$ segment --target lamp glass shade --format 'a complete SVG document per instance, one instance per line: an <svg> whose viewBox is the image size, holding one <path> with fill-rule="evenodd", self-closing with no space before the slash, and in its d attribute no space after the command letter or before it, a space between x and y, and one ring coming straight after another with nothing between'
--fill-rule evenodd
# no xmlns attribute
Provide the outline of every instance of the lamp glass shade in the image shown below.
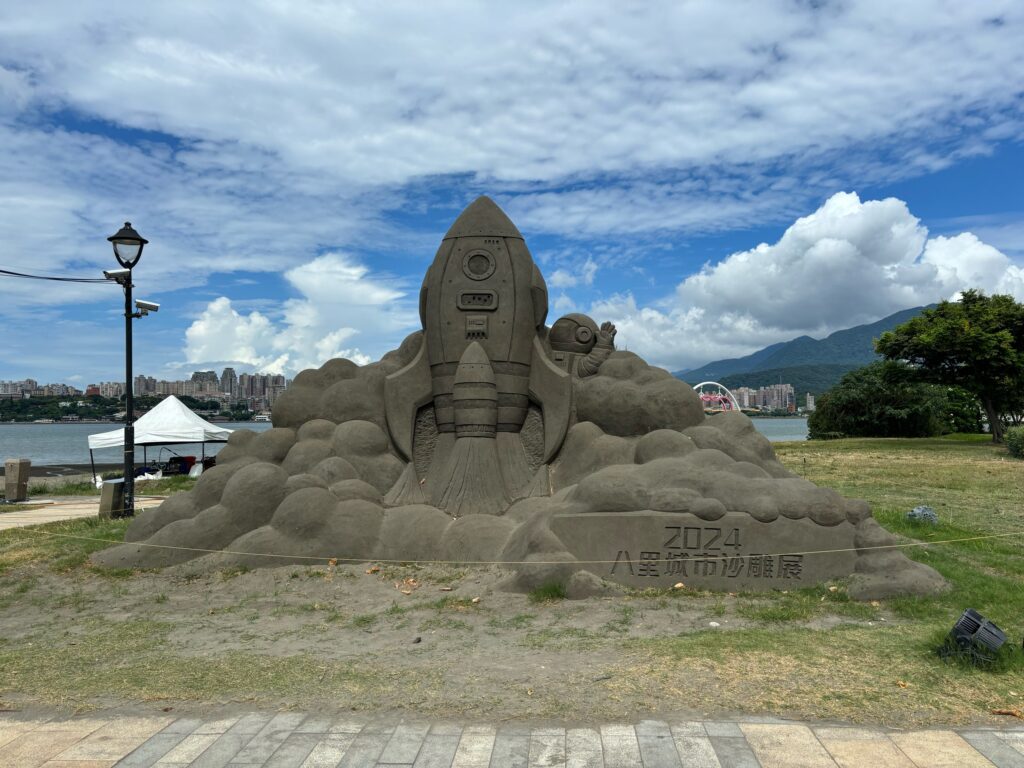
<svg viewBox="0 0 1024 768"><path fill-rule="evenodd" d="M108 238L114 247L115 256L122 267L130 269L135 266L141 256L142 249L148 241L142 237L134 230L129 222L125 222L124 226L114 235Z"/></svg>
<svg viewBox="0 0 1024 768"><path fill-rule="evenodd" d="M113 244L115 255L120 264L127 268L133 267L137 262L140 256L142 248L142 244L138 242L114 241Z"/></svg>

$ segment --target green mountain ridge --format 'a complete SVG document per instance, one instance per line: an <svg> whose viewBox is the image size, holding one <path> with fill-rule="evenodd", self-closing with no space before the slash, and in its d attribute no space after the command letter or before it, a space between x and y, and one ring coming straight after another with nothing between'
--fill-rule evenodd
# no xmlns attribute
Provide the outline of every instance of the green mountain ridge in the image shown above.
<svg viewBox="0 0 1024 768"><path fill-rule="evenodd" d="M883 333L918 315L926 307L917 307L898 312L875 322L837 331L820 340L804 335L786 342L777 343L745 357L715 361L695 369L674 373L677 377L691 384L707 381L716 381L730 388L745 386L755 388L781 382L793 385L801 402L807 392L818 395L835 385L845 373L880 359L874 350L873 342Z"/></svg>

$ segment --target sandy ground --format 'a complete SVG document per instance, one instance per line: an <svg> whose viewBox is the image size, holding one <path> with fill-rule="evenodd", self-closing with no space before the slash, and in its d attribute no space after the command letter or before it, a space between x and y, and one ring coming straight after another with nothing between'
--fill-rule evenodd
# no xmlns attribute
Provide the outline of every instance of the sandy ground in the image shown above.
<svg viewBox="0 0 1024 768"><path fill-rule="evenodd" d="M631 718L647 710L698 718L730 711L733 694L716 704L714 690L742 684L742 680L725 680L712 664L695 663L682 678L674 672L669 689L651 677L652 664L642 642L647 638L669 638L718 625L723 630L748 625L730 606L728 596L618 595L575 601L532 602L528 596L501 591L502 572L441 567L387 567L368 574L366 565L331 568L284 567L193 577L170 569L161 573L139 573L122 580L88 574L71 578L34 565L17 569L16 578L24 593L0 608L0 651L33 643L59 655L61 646L78 655L91 643L117 641L118 628L149 621L166 629L161 641L146 652L166 656L166 665L188 669L214 659L246 654L245 664L274 664L267 660L302 659L327 671L347 664L347 682L338 688L310 686L296 691L289 680L277 681L275 690L252 690L241 673L235 690L203 691L200 684L187 707L220 706L241 702L342 711L349 710L501 718ZM828 615L806 625L820 628L858 620ZM89 700L88 684L76 685L66 698L79 704ZM40 694L20 696L7 686L6 700L31 705ZM98 691L101 706L124 704ZM158 688L151 698L165 698Z"/></svg>

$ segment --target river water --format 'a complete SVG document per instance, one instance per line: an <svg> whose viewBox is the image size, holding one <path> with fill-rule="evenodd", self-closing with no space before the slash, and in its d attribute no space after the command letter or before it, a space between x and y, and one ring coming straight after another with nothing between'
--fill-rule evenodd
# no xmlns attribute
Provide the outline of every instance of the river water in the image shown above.
<svg viewBox="0 0 1024 768"><path fill-rule="evenodd" d="M804 441L808 439L807 419L803 417L787 417L783 418L755 418L751 420L756 428L772 442L791 441Z"/></svg>
<svg viewBox="0 0 1024 768"><path fill-rule="evenodd" d="M69 424L16 424L0 423L0 460L8 458L28 458L35 465L89 464L88 436L117 428L116 424L107 423ZM763 418L752 420L756 428L773 441L807 440L806 418ZM95 461L99 464L116 464L124 460L121 448L95 450ZM198 445L176 445L164 447L162 459L169 458L168 448L178 455L200 455L202 448ZM249 429L263 431L271 427L270 423L258 422L221 423L216 424L232 429ZM223 447L223 443L208 443L205 449L207 456L214 455ZM147 448L149 460L160 459L161 447ZM136 461L142 463L143 449L139 447L136 452Z"/></svg>
<svg viewBox="0 0 1024 768"><path fill-rule="evenodd" d="M33 465L89 464L90 459L87 439L89 435L111 431L119 426L114 423L61 424L5 423L0 425L0 460L11 458L26 458L31 460ZM123 448L117 447L94 451L96 464L116 464L123 461ZM163 460L175 454L200 456L204 448L197 444L163 446ZM271 427L269 422L217 422L216 425L232 429L250 429L262 431ZM225 443L208 443L205 448L206 456L215 455ZM160 459L161 447L147 448L148 459L153 460ZM143 459L143 448L136 447L136 462L141 463Z"/></svg>

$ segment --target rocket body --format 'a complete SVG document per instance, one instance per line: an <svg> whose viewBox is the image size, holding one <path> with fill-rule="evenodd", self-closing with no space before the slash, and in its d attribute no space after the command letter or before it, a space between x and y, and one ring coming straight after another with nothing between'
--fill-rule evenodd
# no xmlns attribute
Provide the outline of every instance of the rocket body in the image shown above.
<svg viewBox="0 0 1024 768"><path fill-rule="evenodd" d="M388 428L395 450L408 460L418 462L418 472L402 479L386 498L389 504L418 503L427 495L435 505L454 514L481 513L500 514L512 500L527 493L533 479L520 433L531 405L540 409L544 440L539 458L543 464L551 460L564 439L571 411L572 382L569 373L555 365L541 335L548 309L547 288L520 232L499 207L487 197L480 197L467 207L445 235L423 281L418 302L424 337L415 358L385 380L385 408ZM425 451L414 452L419 412L432 407L437 434L424 440Z"/></svg>
<svg viewBox="0 0 1024 768"><path fill-rule="evenodd" d="M455 431L452 397L456 367L470 343L478 343L493 367L497 396L497 430L516 432L521 428L529 405L529 382L534 338L547 313L547 289L519 231L488 198L480 198L465 210L445 236L421 287L420 308L430 369L436 422L440 432Z"/></svg>

